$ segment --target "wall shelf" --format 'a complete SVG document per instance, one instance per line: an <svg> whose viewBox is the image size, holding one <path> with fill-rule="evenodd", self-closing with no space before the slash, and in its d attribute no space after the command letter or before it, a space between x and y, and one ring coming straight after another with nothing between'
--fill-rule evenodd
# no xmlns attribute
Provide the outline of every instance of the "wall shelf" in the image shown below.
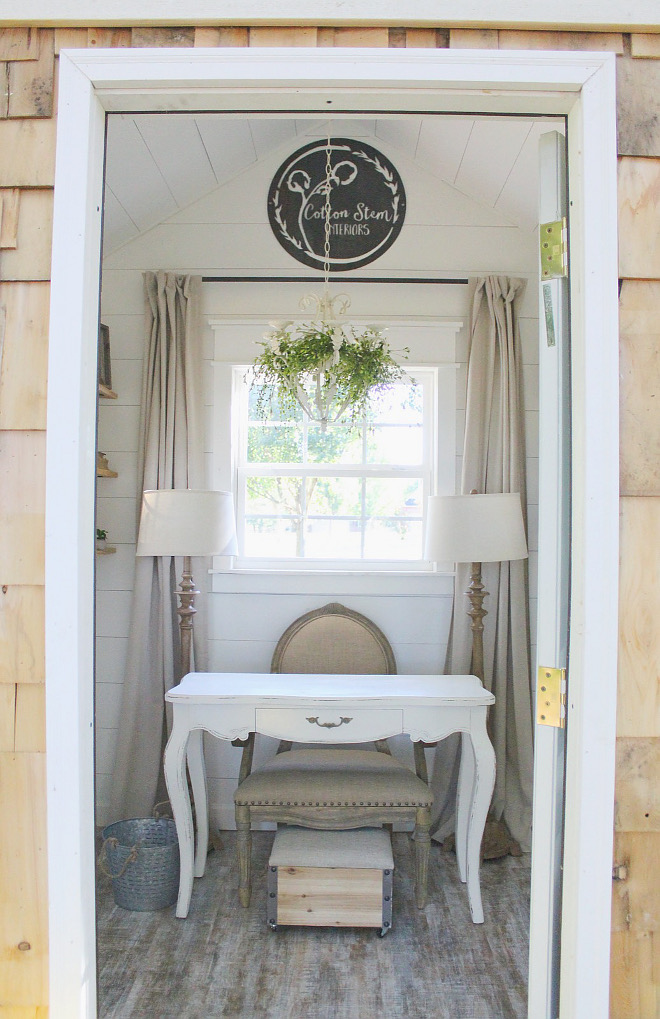
<svg viewBox="0 0 660 1019"><path fill-rule="evenodd" d="M97 468L96 475L97 477L114 478L118 478L118 472L112 470L108 468Z"/></svg>
<svg viewBox="0 0 660 1019"><path fill-rule="evenodd" d="M99 396L106 399L118 399L118 394L108 387L102 383L99 383Z"/></svg>
<svg viewBox="0 0 660 1019"><path fill-rule="evenodd" d="M95 552L97 556L102 556L114 554L117 552L116 547L108 546L103 548L96 548Z"/></svg>

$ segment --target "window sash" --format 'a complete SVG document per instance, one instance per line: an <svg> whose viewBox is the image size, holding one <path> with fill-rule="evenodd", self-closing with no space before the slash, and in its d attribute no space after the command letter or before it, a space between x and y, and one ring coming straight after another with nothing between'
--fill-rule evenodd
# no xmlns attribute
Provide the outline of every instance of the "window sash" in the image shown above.
<svg viewBox="0 0 660 1019"><path fill-rule="evenodd" d="M234 472L237 500L237 521L240 549L245 549L246 523L251 519L296 520L302 515L306 521L358 520L361 524L360 546L363 553L370 521L400 519L386 514L366 516L364 502L366 485L361 486L362 514L335 514L329 515L284 513L260 514L247 512L247 482L250 477L299 477L302 481L314 477L353 478L368 480L381 479L421 479L421 513L404 518L412 523L424 523L424 513L427 497L434 491L435 425L437 419L436 398L436 370L428 367L409 368L410 374L423 389L422 436L422 461L414 464L395 464L367 463L365 457L368 426L362 429L362 463L338 464L319 463L307 460L293 463L247 462L248 427L253 423L248 420L248 390L244 381L246 368L235 367L235 380L241 383L233 385L237 401L236 428L236 456ZM343 558L315 558L295 556L248 556L242 553L235 561L236 568L260 569L381 570L385 569L427 571L434 567L421 558L401 559ZM299 423L307 430L309 420ZM387 428L388 421L377 422ZM273 421L267 427L278 427ZM308 448L303 442L303 453Z"/></svg>

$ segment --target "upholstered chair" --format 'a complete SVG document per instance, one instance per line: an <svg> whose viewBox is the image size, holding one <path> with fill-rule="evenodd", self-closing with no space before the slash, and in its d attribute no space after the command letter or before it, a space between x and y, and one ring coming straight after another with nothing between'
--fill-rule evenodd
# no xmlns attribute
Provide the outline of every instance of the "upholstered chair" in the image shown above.
<svg viewBox="0 0 660 1019"><path fill-rule="evenodd" d="M276 757L257 770L251 771L255 737L252 733L244 745L239 782L234 798L238 841L240 903L249 905L251 886L251 823L267 821L318 829L351 829L413 821L415 828L416 879L416 902L419 908L425 906L430 839L429 832L432 794L427 783L423 745L415 746L416 774L390 754L386 741L377 741L376 750L326 746L309 749L291 749L291 743L281 742ZM395 656L385 636L374 623L362 615L334 602L297 619L280 638L273 656L271 672L303 674L396 674Z"/></svg>

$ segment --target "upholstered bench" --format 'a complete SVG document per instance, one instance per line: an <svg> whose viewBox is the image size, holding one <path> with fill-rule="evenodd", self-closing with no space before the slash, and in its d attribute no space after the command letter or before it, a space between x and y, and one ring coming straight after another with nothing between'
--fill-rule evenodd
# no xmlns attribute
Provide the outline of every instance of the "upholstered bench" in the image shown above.
<svg viewBox="0 0 660 1019"><path fill-rule="evenodd" d="M236 817L239 866L239 899L245 907L249 903L251 879L251 825L255 822L268 821L326 831L349 830L391 824L413 822L415 826L416 900L419 909L426 905L430 817L433 796L428 786L399 760L387 754L369 750L339 748L335 749L292 750L279 754L240 783L234 795Z"/></svg>
<svg viewBox="0 0 660 1019"><path fill-rule="evenodd" d="M382 937L392 928L393 855L389 833L384 829L316 830L287 826L279 829L275 838L268 866L267 921L272 930L282 925L348 927L379 927Z"/></svg>

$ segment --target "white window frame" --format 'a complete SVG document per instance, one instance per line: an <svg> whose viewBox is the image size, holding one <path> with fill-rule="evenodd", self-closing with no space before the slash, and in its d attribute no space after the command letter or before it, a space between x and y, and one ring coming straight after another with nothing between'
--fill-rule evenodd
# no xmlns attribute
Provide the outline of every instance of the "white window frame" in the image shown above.
<svg viewBox="0 0 660 1019"><path fill-rule="evenodd" d="M249 474L263 476L267 474L309 475L314 465L285 465L280 469L275 466L261 470L241 462L240 457L247 443L247 417L248 389L244 382L244 376L249 366L236 366L234 370L233 398L236 404L234 446L236 453L234 469L234 486L239 548L239 554L234 560L236 568L287 572L293 570L315 571L378 572L432 572L432 564L422 558L410 559L331 558L257 557L244 555L245 481ZM336 465L336 475L328 468L321 465L314 473L320 476L363 477L389 477L399 479L413 476L422 478L422 526L427 496L435 492L435 480L440 468L437 455L438 405L438 369L427 366L406 366L406 372L422 386L424 402L423 423L423 455L419 470L404 465L392 465L386 468L343 465ZM456 418L455 399L448 412L452 425ZM453 479L455 467L453 462L450 467L443 465L445 470L451 470Z"/></svg>
<svg viewBox="0 0 660 1019"><path fill-rule="evenodd" d="M568 114L570 192L573 197L571 274L573 481L570 726L567 731L567 775L560 1019L607 1014L609 1002L610 913L616 707L618 553L618 419L618 333L616 231L615 61L610 53L373 49L249 49L241 50L62 50L60 58L50 325L46 526L46 699L49 891L50 1019L93 1019L95 1014L93 650L96 367L105 112L110 111L316 109L326 111L336 100L341 109Z"/></svg>

